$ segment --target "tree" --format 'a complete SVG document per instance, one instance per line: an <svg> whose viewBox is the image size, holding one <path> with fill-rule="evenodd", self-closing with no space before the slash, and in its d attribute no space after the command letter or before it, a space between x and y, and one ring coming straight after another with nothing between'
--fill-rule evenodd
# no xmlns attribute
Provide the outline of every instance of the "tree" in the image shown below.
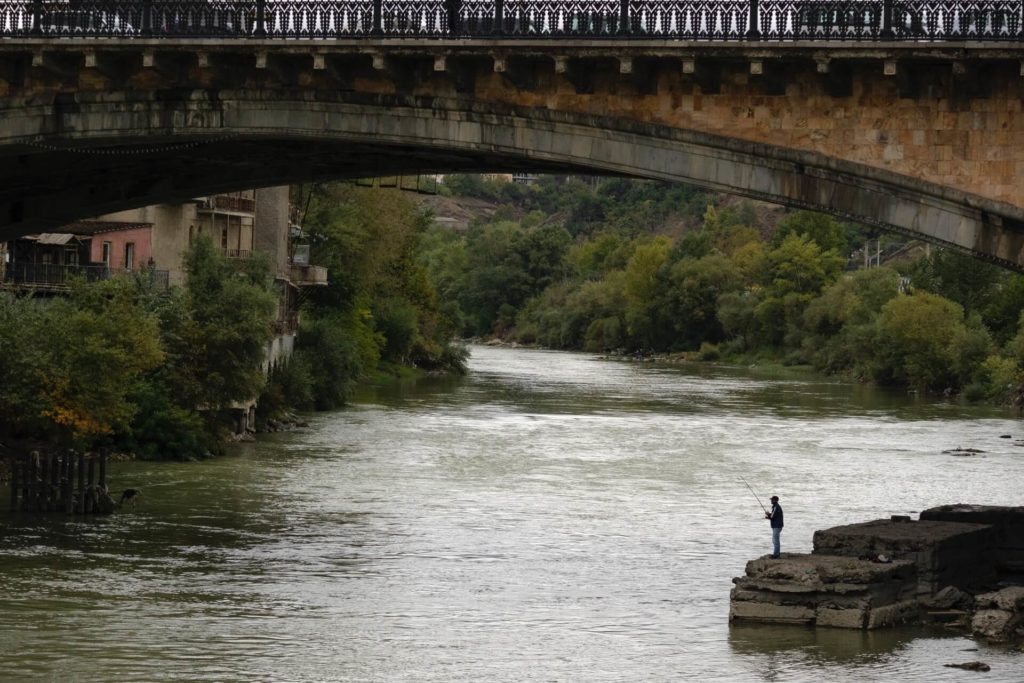
<svg viewBox="0 0 1024 683"><path fill-rule="evenodd" d="M671 321L675 337L674 346L678 348L698 349L703 341L718 343L723 339L724 331L717 315L718 300L724 294L738 290L741 282L737 267L725 255L716 254L697 259L685 259L672 265L669 276L669 289L666 295L667 303L666 317Z"/></svg>
<svg viewBox="0 0 1024 683"><path fill-rule="evenodd" d="M665 289L665 283L661 275L662 268L666 264L671 244L666 237L657 237L647 243L638 246L626 267L624 275L627 329L632 341L645 349L657 347L663 348L662 343L667 335L660 323L659 314L661 307L660 295Z"/></svg>
<svg viewBox="0 0 1024 683"><path fill-rule="evenodd" d="M243 262L242 270L223 257L208 238L201 236L183 256L187 275L185 286L188 316L180 321L179 335L168 343L178 342L177 355L184 361L191 376L185 384L196 392L195 401L197 405L218 409L226 407L235 402L254 399L259 395L265 380L262 366L267 342L272 338L271 324L275 317L277 301L270 288L269 264L256 258Z"/></svg>
<svg viewBox="0 0 1024 683"><path fill-rule="evenodd" d="M922 390L934 390L957 389L969 375L971 366L981 362L988 354L987 336L976 319L965 325L962 306L931 293L920 292L912 295L893 298L883 306L878 321L878 344L875 361L875 378L882 382L904 384Z"/></svg>
<svg viewBox="0 0 1024 683"><path fill-rule="evenodd" d="M797 211L789 214L779 221L772 239L772 247L778 247L789 235L805 236L817 244L822 251L834 250L838 253L842 253L846 249L847 243L844 226L836 222L830 215L809 211Z"/></svg>
<svg viewBox="0 0 1024 683"><path fill-rule="evenodd" d="M782 344L787 333L800 323L804 310L810 301L839 276L842 266L842 258L833 250L823 251L809 236L792 234L783 239L779 246L768 254L769 283L765 297L754 312L766 333L765 341L770 345Z"/></svg>
<svg viewBox="0 0 1024 683"><path fill-rule="evenodd" d="M866 368L874 352L875 323L883 305L891 299L899 295L899 274L887 267L857 271L843 277L825 289L820 296L811 301L804 312L802 344L806 355L819 370L833 373L851 371L858 375L868 373Z"/></svg>
<svg viewBox="0 0 1024 683"><path fill-rule="evenodd" d="M4 380L0 396L5 432L37 437L48 436L79 447L90 447L96 440L126 428L137 411L129 397L145 374L162 360L155 318L137 305L131 281L113 280L92 284L73 282L70 297L44 301L0 295L0 377Z"/></svg>

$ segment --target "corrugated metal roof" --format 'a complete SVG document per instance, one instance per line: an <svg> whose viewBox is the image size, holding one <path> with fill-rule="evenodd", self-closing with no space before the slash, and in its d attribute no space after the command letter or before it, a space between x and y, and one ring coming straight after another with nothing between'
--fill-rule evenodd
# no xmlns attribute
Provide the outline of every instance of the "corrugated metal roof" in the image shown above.
<svg viewBox="0 0 1024 683"><path fill-rule="evenodd" d="M103 232L107 232L145 228L151 228L154 224L146 222L110 221L80 221L64 226L68 230L78 234L85 234L90 235Z"/></svg>
<svg viewBox="0 0 1024 683"><path fill-rule="evenodd" d="M77 239L76 235L68 233L41 233L36 237L38 244L53 245L64 245L73 240Z"/></svg>

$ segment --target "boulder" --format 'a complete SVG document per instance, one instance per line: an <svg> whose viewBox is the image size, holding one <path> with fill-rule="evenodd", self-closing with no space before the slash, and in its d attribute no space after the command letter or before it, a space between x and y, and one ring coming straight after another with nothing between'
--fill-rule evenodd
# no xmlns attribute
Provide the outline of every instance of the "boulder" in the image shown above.
<svg viewBox="0 0 1024 683"><path fill-rule="evenodd" d="M971 628L973 634L994 642L1005 642L1014 638L1016 629L1022 624L1021 614L999 609L982 609L975 613L972 619Z"/></svg>
<svg viewBox="0 0 1024 683"><path fill-rule="evenodd" d="M975 597L975 603L978 608L987 609L998 609L1013 612L1020 612L1024 611L1024 586L1012 586L997 591L981 594Z"/></svg>
<svg viewBox="0 0 1024 683"><path fill-rule="evenodd" d="M921 600L923 606L931 609L948 610L956 608L965 609L970 609L974 602L974 598L969 594L953 586L946 586L933 596L926 597Z"/></svg>

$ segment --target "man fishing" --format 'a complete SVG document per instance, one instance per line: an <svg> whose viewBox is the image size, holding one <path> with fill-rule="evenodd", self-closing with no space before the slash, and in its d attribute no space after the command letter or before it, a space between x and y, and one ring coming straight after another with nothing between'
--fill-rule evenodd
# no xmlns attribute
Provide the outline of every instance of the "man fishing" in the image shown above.
<svg viewBox="0 0 1024 683"><path fill-rule="evenodd" d="M770 520L770 526L772 531L773 551L772 558L777 560L780 556L780 536L784 523L783 509L779 503L779 497L773 495L770 500L771 502L771 509L765 511L765 518Z"/></svg>

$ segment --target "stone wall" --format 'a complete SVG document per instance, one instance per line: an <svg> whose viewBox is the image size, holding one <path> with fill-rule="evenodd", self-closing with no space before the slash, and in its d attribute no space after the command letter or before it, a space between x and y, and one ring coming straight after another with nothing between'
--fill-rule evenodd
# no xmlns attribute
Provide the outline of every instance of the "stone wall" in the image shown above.
<svg viewBox="0 0 1024 683"><path fill-rule="evenodd" d="M730 603L730 622L745 621L798 624L860 629L873 629L916 620L920 611L916 599L917 574L914 562L905 560L888 563L877 563L857 558L785 554L778 560L763 558L747 562L745 576L735 578Z"/></svg>
<svg viewBox="0 0 1024 683"><path fill-rule="evenodd" d="M946 586L954 586L966 590L985 587L996 579L995 560L996 531L989 525L936 521L907 521L878 520L870 522L841 526L815 532L813 538L813 554L858 557L883 555L892 560L907 560L916 564L918 575L918 594L922 596L934 594Z"/></svg>
<svg viewBox="0 0 1024 683"><path fill-rule="evenodd" d="M995 545L994 552L997 572L1004 574L1024 574L1024 507L989 506L966 504L956 504L937 507L922 511L920 515L921 520L982 524L993 526L995 534Z"/></svg>

